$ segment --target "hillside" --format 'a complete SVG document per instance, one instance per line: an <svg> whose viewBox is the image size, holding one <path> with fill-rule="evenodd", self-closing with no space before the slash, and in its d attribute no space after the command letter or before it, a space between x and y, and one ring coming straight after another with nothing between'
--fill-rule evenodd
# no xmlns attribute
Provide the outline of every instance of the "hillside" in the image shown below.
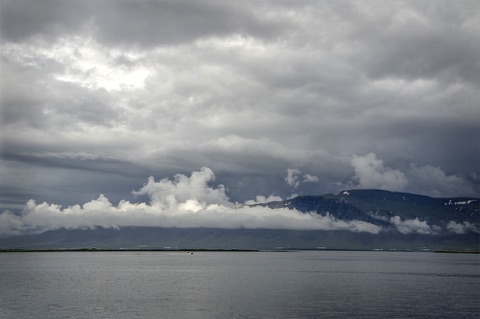
<svg viewBox="0 0 480 319"><path fill-rule="evenodd" d="M446 227L449 222L480 224L480 200L476 198L457 197L453 198L434 198L415 194L377 190L347 190L335 195L331 194L320 196L299 196L289 200L260 204L273 208L285 207L299 210L303 212L314 212L318 214L329 214L340 220L359 220L386 226L391 218L397 216L403 220L419 219L431 225L436 225Z"/></svg>

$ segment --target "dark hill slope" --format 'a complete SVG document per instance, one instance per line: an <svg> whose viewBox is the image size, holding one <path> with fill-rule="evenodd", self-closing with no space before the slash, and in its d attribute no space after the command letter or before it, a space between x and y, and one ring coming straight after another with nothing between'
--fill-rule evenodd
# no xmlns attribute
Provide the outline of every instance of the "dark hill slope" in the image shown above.
<svg viewBox="0 0 480 319"><path fill-rule="evenodd" d="M268 203L263 205L273 208L285 207L299 210L303 212L314 212L322 215L329 214L338 219L347 220L359 220L381 225L385 225L391 217L398 216L402 219L413 219L418 218L433 224L444 225L451 221L461 223L465 221L478 224L480 220L480 200L476 198L434 198L426 196L407 193L385 191L381 190L348 190L335 195L331 194L316 196L299 196L289 200Z"/></svg>
<svg viewBox="0 0 480 319"><path fill-rule="evenodd" d="M356 233L348 231L311 231L272 229L230 229L208 228L171 228L149 227L124 227L119 229L98 227L93 229L60 229L48 231L37 235L19 236L0 239L0 249L63 249L72 248L76 249L85 248L112 249L263 249L267 250L286 249L351 249L370 250L374 249L415 250L460 249L480 249L479 244L480 235L476 233L468 233L460 235L451 234L444 236L413 234L406 234L387 232L378 234L362 233Z"/></svg>

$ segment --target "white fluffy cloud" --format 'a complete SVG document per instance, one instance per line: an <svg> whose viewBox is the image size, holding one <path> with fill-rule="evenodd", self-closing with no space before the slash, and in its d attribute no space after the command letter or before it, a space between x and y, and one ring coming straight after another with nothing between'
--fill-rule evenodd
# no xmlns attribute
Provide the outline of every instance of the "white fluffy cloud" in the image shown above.
<svg viewBox="0 0 480 319"><path fill-rule="evenodd" d="M204 167L199 171L194 171L190 177L180 174L176 174L173 181L165 178L156 183L153 177L149 178L147 183L138 191L133 193L137 195L148 195L151 199L151 205L159 206L162 210L166 209L173 210L177 208L180 203L186 204L190 201L194 201L199 204L203 208L213 204L231 206L225 191L225 186L220 185L216 188L209 187L208 183L213 180L215 176L211 169ZM185 210L193 210L188 208Z"/></svg>
<svg viewBox="0 0 480 319"><path fill-rule="evenodd" d="M383 161L377 158L376 154L370 153L364 156L353 155L351 159L351 163L355 171L355 178L358 182L360 187L363 188L379 189L399 191L404 190L408 182L405 176L401 171L392 169L384 166Z"/></svg>
<svg viewBox="0 0 480 319"><path fill-rule="evenodd" d="M456 234L463 234L469 231L480 233L480 230L477 226L466 221L462 222L463 223L458 223L454 221L450 221L446 226L448 230Z"/></svg>
<svg viewBox="0 0 480 319"><path fill-rule="evenodd" d="M303 177L303 182L306 183L316 183L320 181L320 178L317 176L309 174L305 174Z"/></svg>
<svg viewBox="0 0 480 319"><path fill-rule="evenodd" d="M294 188L298 188L302 183L318 183L321 179L317 176L309 174L303 174L303 177L300 170L296 168L289 168L291 169L287 169L287 176L285 177L285 181L291 186Z"/></svg>
<svg viewBox="0 0 480 319"><path fill-rule="evenodd" d="M287 176L285 177L285 181L291 186L294 188L297 188L300 184L299 178L298 175L300 174L300 170L296 169L288 169L287 172Z"/></svg>
<svg viewBox="0 0 480 319"><path fill-rule="evenodd" d="M402 220L399 216L395 216L390 218L389 222L396 227L399 232L403 234L407 234L414 233L428 235L437 233L442 229L438 226L431 226L425 221L417 218L413 219L408 219Z"/></svg>

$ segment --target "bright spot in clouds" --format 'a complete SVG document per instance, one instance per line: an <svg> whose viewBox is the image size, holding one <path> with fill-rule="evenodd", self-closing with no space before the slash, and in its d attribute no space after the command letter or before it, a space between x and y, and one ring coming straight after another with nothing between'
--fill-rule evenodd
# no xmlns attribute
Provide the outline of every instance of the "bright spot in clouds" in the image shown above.
<svg viewBox="0 0 480 319"><path fill-rule="evenodd" d="M52 74L55 79L72 83L91 89L97 89L102 88L108 91L133 90L144 88L145 81L151 72L139 62L143 56L138 53L105 48L90 38L72 37L68 38L62 38L52 45L48 44L39 47L26 44L9 43L3 45L3 50L10 55L15 55L15 59L20 63L34 66L38 63L59 63L65 66Z"/></svg>

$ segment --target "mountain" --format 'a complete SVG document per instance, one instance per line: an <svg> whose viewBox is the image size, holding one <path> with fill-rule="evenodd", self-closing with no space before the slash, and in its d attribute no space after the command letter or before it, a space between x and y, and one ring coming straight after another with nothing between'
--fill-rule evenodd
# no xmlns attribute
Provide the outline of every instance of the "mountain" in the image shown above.
<svg viewBox="0 0 480 319"><path fill-rule="evenodd" d="M430 224L445 227L451 222L476 224L480 224L480 199L476 198L457 197L453 198L434 198L415 194L377 190L347 190L335 195L331 194L320 196L299 196L289 200L259 204L273 208L285 208L296 209L303 212L314 212L321 215L328 214L340 220L359 220L388 227L391 218L397 216L403 220L413 220L417 218Z"/></svg>
<svg viewBox="0 0 480 319"><path fill-rule="evenodd" d="M426 250L449 249L468 249L479 250L479 234L471 232L459 235L436 236L421 234L412 234L390 233L373 234L364 232L358 233L347 231L312 231L273 229L256 229L180 228L140 227L106 228L99 227L92 229L60 229L47 231L42 234L10 237L0 239L0 249L61 249L72 248L76 249L87 248L110 249L263 249L267 250L286 249L347 249L370 250L374 249L393 250Z"/></svg>
<svg viewBox="0 0 480 319"><path fill-rule="evenodd" d="M85 248L126 249L274 249L390 249L394 250L417 249L480 249L480 200L476 198L435 198L414 194L376 190L349 190L334 194L329 194L318 196L299 196L288 200L257 204L275 209L285 208L294 209L306 213L327 216L327 220L342 221L349 225L368 225L379 230L375 232L349 229L323 230L249 229L193 228L128 227L116 228L70 229L61 228L38 234L0 238L0 249L13 249Z"/></svg>

